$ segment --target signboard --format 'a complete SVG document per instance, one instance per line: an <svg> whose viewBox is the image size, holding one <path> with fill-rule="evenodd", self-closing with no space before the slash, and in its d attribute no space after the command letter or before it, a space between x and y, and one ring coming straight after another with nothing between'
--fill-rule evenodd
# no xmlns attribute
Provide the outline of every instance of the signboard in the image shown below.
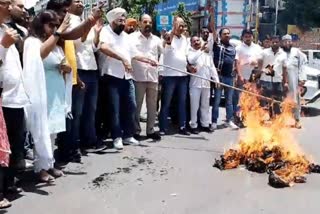
<svg viewBox="0 0 320 214"><path fill-rule="evenodd" d="M185 5L186 10L191 11L197 11L199 7L199 1L191 0L167 0L165 1L161 1L162 3L157 4L155 8L159 14L164 15L170 15L177 10L177 8L180 2L184 3Z"/></svg>
<svg viewBox="0 0 320 214"><path fill-rule="evenodd" d="M172 29L173 21L173 16L171 15L157 15L156 20L156 29L159 31L166 30L168 31Z"/></svg>

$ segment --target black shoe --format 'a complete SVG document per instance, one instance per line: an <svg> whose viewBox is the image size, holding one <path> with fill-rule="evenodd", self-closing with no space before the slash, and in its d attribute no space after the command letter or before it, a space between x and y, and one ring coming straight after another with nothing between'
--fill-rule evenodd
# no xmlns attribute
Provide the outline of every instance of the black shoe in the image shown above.
<svg viewBox="0 0 320 214"><path fill-rule="evenodd" d="M209 133L215 132L213 131L215 130L210 127L202 127L202 131Z"/></svg>
<svg viewBox="0 0 320 214"><path fill-rule="evenodd" d="M86 149L86 152L89 153L97 153L102 151L106 149L108 147L104 144L100 144L100 143L94 146L92 146Z"/></svg>
<svg viewBox="0 0 320 214"><path fill-rule="evenodd" d="M23 192L22 188L15 186L11 186L9 187L5 190L5 194L8 195L8 194L11 195L15 195L20 193Z"/></svg>
<svg viewBox="0 0 320 214"><path fill-rule="evenodd" d="M11 166L10 167L14 169L19 171L21 170L25 170L26 168L26 163L25 159L21 159L15 162L11 163Z"/></svg>
<svg viewBox="0 0 320 214"><path fill-rule="evenodd" d="M191 135L190 132L187 131L186 128L183 128L179 129L179 134L189 136Z"/></svg>
<svg viewBox="0 0 320 214"><path fill-rule="evenodd" d="M160 141L161 140L161 136L160 133L155 133L157 132L151 134L147 134L147 138L150 138L156 141Z"/></svg>
<svg viewBox="0 0 320 214"><path fill-rule="evenodd" d="M198 129L196 128L191 128L190 131L192 134L199 134L200 133Z"/></svg>
<svg viewBox="0 0 320 214"><path fill-rule="evenodd" d="M74 150L72 153L71 157L71 161L69 162L76 163L82 163L81 158L81 154L80 150Z"/></svg>
<svg viewBox="0 0 320 214"><path fill-rule="evenodd" d="M133 136L136 140L141 141L142 139L141 135L139 134L134 134L134 136Z"/></svg>

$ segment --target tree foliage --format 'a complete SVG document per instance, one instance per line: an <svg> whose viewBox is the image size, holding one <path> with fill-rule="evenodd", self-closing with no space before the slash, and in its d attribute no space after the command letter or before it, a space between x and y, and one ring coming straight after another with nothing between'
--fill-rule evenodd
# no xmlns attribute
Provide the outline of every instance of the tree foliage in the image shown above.
<svg viewBox="0 0 320 214"><path fill-rule="evenodd" d="M188 28L189 32L192 24L192 14L191 12L186 10L185 4L182 2L180 2L176 11L174 12L173 13L174 16L178 16L182 18L186 24Z"/></svg>
<svg viewBox="0 0 320 214"><path fill-rule="evenodd" d="M139 19L141 15L142 15L145 13L151 15L153 18L155 14L156 14L154 8L155 10L155 6L161 2L161 0L120 0L118 5L125 9L128 13L128 16L132 18Z"/></svg>
<svg viewBox="0 0 320 214"><path fill-rule="evenodd" d="M280 23L284 25L291 24L297 25L297 26L305 28L316 27L320 27L320 1L318 0L284 0L285 2L285 10L280 13Z"/></svg>

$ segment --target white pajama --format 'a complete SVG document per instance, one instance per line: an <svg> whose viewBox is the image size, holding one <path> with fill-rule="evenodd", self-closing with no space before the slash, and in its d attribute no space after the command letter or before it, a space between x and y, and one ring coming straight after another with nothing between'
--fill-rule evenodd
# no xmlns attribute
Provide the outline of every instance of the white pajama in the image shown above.
<svg viewBox="0 0 320 214"><path fill-rule="evenodd" d="M190 127L193 128L198 128L197 120L198 122L198 111L200 106L200 122L202 127L208 127L211 122L210 103L210 79L216 82L219 82L219 78L213 61L212 55L209 54L200 50L196 50L192 48L189 50L188 57L188 62L192 65L196 66L196 72L195 74L200 76L208 80L206 80L192 76L191 76L189 85L190 89L189 91L190 95L191 116Z"/></svg>
<svg viewBox="0 0 320 214"><path fill-rule="evenodd" d="M189 90L190 94L190 98L191 116L190 127L193 128L197 128L198 126L198 122L197 124L198 118L198 111L200 106L200 123L202 127L208 127L211 122L210 105L210 88L199 88L193 87Z"/></svg>

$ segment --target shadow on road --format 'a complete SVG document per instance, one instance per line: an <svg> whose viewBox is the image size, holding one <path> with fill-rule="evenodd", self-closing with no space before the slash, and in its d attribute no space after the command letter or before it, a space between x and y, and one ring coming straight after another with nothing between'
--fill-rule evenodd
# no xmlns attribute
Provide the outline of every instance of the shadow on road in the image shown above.
<svg viewBox="0 0 320 214"><path fill-rule="evenodd" d="M79 172L67 171L63 170L63 173L66 175L85 175L88 173L86 172Z"/></svg>
<svg viewBox="0 0 320 214"><path fill-rule="evenodd" d="M29 170L21 173L16 177L20 180L17 182L17 186L21 187L22 188L24 192L30 192L35 193L41 195L47 196L50 194L46 191L41 189L41 188L55 185L54 183L50 184L46 183L41 183L38 178L38 177L33 171ZM20 197L24 196L19 194L14 196L18 198L13 198L13 200L15 200Z"/></svg>
<svg viewBox="0 0 320 214"><path fill-rule="evenodd" d="M166 149L179 150L194 151L205 152L214 153L223 154L223 151L212 150L208 149L204 149L190 148L184 148L178 147L180 148L167 146L158 145L153 147L158 148Z"/></svg>
<svg viewBox="0 0 320 214"><path fill-rule="evenodd" d="M302 107L302 112L304 113L302 113L304 117L315 117L320 115L320 109L318 109L310 107Z"/></svg>
<svg viewBox="0 0 320 214"><path fill-rule="evenodd" d="M203 136L200 135L196 136L174 136L174 138L181 138L186 139L199 140L208 141L210 140L206 138Z"/></svg>

